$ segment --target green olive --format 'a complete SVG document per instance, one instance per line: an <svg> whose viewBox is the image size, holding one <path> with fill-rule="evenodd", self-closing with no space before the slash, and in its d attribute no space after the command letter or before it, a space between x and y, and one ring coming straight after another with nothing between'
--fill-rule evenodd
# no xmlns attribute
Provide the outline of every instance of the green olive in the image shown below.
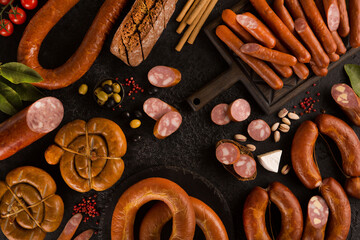
<svg viewBox="0 0 360 240"><path fill-rule="evenodd" d="M119 94L115 93L112 95L112 98L116 101L114 102L119 103L121 100L121 96Z"/></svg>
<svg viewBox="0 0 360 240"><path fill-rule="evenodd" d="M88 86L85 84L81 84L78 90L79 94L84 95L86 94L88 90Z"/></svg>
<svg viewBox="0 0 360 240"><path fill-rule="evenodd" d="M101 90L102 92L102 88L100 87L99 87L94 90L94 94L96 97Z"/></svg>
<svg viewBox="0 0 360 240"><path fill-rule="evenodd" d="M105 102L98 99L97 101L98 105L102 106L106 103Z"/></svg>
<svg viewBox="0 0 360 240"><path fill-rule="evenodd" d="M113 83L112 88L113 86L113 92L115 93L119 93L121 90L121 88L119 84L117 83Z"/></svg>
<svg viewBox="0 0 360 240"><path fill-rule="evenodd" d="M105 85L110 85L111 86L112 84L112 80L106 80L102 82L101 86L103 87Z"/></svg>
<svg viewBox="0 0 360 240"><path fill-rule="evenodd" d="M104 91L100 91L97 95L97 97L100 101L105 102L108 100L108 96Z"/></svg>
<svg viewBox="0 0 360 240"><path fill-rule="evenodd" d="M130 127L134 129L140 127L141 123L141 121L137 119L135 119L130 122Z"/></svg>

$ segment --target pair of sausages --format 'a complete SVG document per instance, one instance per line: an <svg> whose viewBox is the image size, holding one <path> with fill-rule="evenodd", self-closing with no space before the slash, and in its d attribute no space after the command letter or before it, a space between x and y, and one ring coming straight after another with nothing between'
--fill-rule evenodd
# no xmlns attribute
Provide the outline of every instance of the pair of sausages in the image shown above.
<svg viewBox="0 0 360 240"><path fill-rule="evenodd" d="M127 0L107 0L103 3L78 49L63 65L54 69L46 69L41 66L38 60L41 45L48 33L69 10L79 2L79 0L57 1L59 0L49 0L36 14L31 20L27 26L18 47L18 61L34 69L42 76L44 80L33 85L50 90L64 88L75 82L85 74L93 64L100 52L107 36L116 20L127 2Z"/></svg>
<svg viewBox="0 0 360 240"><path fill-rule="evenodd" d="M275 204L279 208L281 215L281 229L277 239L285 239L300 240L302 235L303 227L303 219L302 210L298 200L294 194L284 185L278 182L273 182L266 190L259 187L255 187L248 196L245 202L243 212L243 224L247 240L253 240L257 239L268 240L272 239L269 234L266 227L266 219L265 221L266 210L269 204L269 200Z"/></svg>
<svg viewBox="0 0 360 240"><path fill-rule="evenodd" d="M169 220L169 216L173 218L173 224L172 233L170 239L178 239L189 240L193 239L195 230L196 222L203 230L205 235L209 237L208 239L228 239L227 233L225 228L219 217L206 204L195 198L190 198L184 190L177 184L169 180L162 178L149 178L141 181L128 188L121 196L115 208L112 219L111 228L111 239L134 239L133 227L135 219L136 213L141 206L150 201L155 200L159 200L163 202L164 206L155 205L155 209L151 209L141 225L140 234L140 239L149 239L149 234L154 237L150 239L158 239L163 225ZM161 212L158 211L160 207Z"/></svg>

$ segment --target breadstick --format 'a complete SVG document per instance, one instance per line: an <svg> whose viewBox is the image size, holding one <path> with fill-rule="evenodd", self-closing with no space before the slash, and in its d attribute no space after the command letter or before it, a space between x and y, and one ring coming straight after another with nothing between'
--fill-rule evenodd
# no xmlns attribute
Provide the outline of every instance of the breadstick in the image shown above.
<svg viewBox="0 0 360 240"><path fill-rule="evenodd" d="M176 19L177 22L181 22L183 19L185 15L188 11L191 6L194 2L194 0L188 0L186 4L185 5Z"/></svg>
<svg viewBox="0 0 360 240"><path fill-rule="evenodd" d="M209 0L201 0L197 7L194 10L189 17L186 22L189 25L191 25L198 16L198 15L202 13L205 5L207 5L208 1Z"/></svg>
<svg viewBox="0 0 360 240"><path fill-rule="evenodd" d="M210 2L210 0L205 0L206 2L206 3L203 7L200 12L196 17L192 23L187 29L183 36L181 38L178 44L175 49L176 49L176 51L180 52L190 35L196 26L200 19L207 6Z"/></svg>
<svg viewBox="0 0 360 240"><path fill-rule="evenodd" d="M194 4L191 7L189 11L188 11L183 19L179 25L179 26L176 31L179 34L183 33L182 32L185 28L187 24L186 23L187 20L198 4L199 4L200 0L196 0Z"/></svg>
<svg viewBox="0 0 360 240"><path fill-rule="evenodd" d="M191 34L187 42L190 44L193 44L202 27L210 14L218 1L219 0L211 0L211 1L203 15L202 15L200 20L198 24L196 26L194 30Z"/></svg>

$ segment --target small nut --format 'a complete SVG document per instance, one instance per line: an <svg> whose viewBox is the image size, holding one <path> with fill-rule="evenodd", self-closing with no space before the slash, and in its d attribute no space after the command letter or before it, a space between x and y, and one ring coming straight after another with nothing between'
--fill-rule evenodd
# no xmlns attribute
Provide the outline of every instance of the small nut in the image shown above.
<svg viewBox="0 0 360 240"><path fill-rule="evenodd" d="M290 128L290 126L286 124L280 124L279 130L282 132L286 133L289 132Z"/></svg>
<svg viewBox="0 0 360 240"><path fill-rule="evenodd" d="M283 118L288 114L288 110L285 108L284 108L279 111L278 116L279 118Z"/></svg>
<svg viewBox="0 0 360 240"><path fill-rule="evenodd" d="M282 117L282 122L290 126L291 124L291 122L288 118L284 117L283 119Z"/></svg>
<svg viewBox="0 0 360 240"><path fill-rule="evenodd" d="M291 168L288 164L287 164L283 166L281 170L281 172L283 175L287 175L289 172Z"/></svg>
<svg viewBox="0 0 360 240"><path fill-rule="evenodd" d="M287 116L288 116L289 119L296 120L300 119L300 118L296 113L290 112L289 112Z"/></svg>
<svg viewBox="0 0 360 240"><path fill-rule="evenodd" d="M236 134L234 137L235 140L241 142L246 142L247 138L247 137L241 134Z"/></svg>
<svg viewBox="0 0 360 240"><path fill-rule="evenodd" d="M246 147L250 150L248 151L254 152L256 150L256 146L252 144L247 144Z"/></svg>
<svg viewBox="0 0 360 240"><path fill-rule="evenodd" d="M280 132L279 131L275 131L274 134L274 140L276 143L280 141Z"/></svg>
<svg viewBox="0 0 360 240"><path fill-rule="evenodd" d="M278 128L280 124L281 123L277 122L273 124L271 128L272 131L276 131Z"/></svg>

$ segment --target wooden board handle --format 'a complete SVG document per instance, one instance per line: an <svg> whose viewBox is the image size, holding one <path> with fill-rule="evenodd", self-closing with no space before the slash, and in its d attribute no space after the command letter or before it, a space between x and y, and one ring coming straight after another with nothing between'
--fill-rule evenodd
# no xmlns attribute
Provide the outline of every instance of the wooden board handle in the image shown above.
<svg viewBox="0 0 360 240"><path fill-rule="evenodd" d="M236 68L230 68L229 70L223 73L199 90L186 99L188 103L195 112L199 110L214 98L232 86L242 77L243 77L243 73Z"/></svg>

